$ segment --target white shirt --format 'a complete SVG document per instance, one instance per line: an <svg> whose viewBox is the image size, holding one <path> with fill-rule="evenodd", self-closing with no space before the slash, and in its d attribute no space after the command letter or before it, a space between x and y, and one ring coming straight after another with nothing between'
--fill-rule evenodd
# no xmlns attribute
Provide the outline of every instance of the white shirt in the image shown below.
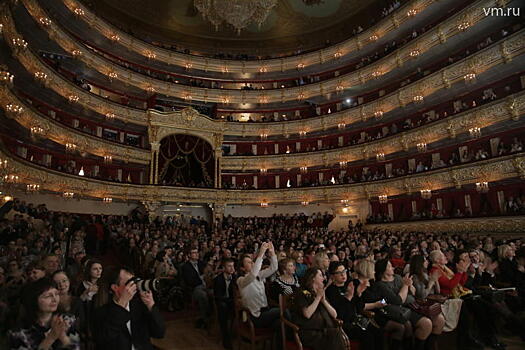
<svg viewBox="0 0 525 350"><path fill-rule="evenodd" d="M269 277L277 271L278 264L276 255L275 254L270 257L270 267L261 271L263 258L261 257L257 257L251 272L244 276L238 278L237 282L241 295L242 303L250 312L255 317L259 317L261 308L267 307L268 305L264 283L265 279Z"/></svg>
<svg viewBox="0 0 525 350"><path fill-rule="evenodd" d="M131 335L132 335L131 326L131 318L126 324L128 330L130 334ZM129 301L125 308L128 312L130 312ZM137 350L137 349L133 344L132 342L132 346L131 350Z"/></svg>

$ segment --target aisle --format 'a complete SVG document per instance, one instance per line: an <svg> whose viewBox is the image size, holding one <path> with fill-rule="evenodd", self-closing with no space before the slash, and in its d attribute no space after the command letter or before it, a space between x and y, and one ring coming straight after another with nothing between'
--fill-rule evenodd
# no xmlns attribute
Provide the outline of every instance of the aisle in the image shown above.
<svg viewBox="0 0 525 350"><path fill-rule="evenodd" d="M194 325L196 318L194 313L187 311L180 311L182 312L170 313L164 313L167 329L164 339L152 341L154 344L163 350L222 350L223 348L220 343L218 330L214 325L210 334L205 330L195 328Z"/></svg>

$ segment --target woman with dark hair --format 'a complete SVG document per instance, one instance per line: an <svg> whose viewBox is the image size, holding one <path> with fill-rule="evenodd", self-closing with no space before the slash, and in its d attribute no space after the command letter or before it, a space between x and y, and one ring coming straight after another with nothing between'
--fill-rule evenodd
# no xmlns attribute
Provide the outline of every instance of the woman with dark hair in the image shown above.
<svg viewBox="0 0 525 350"><path fill-rule="evenodd" d="M329 274L332 282L326 290L326 296L329 302L335 309L339 318L343 321L343 329L350 339L359 339L363 348L373 350L380 347L376 342L376 338L380 340L382 335L378 328L374 327L366 317L362 314L365 308L365 304L362 298L362 293L367 287L367 282L360 283L356 286L352 281L348 281L347 270L344 263L340 262L331 262L329 268Z"/></svg>
<svg viewBox="0 0 525 350"><path fill-rule="evenodd" d="M410 273L409 273L413 280L413 284L415 288L415 297L418 299L426 299L428 295L433 294L440 294L440 289L438 280L441 274L434 272L429 278L428 271L428 260L424 256L420 255L414 255L410 260Z"/></svg>
<svg viewBox="0 0 525 350"><path fill-rule="evenodd" d="M336 321L337 313L325 297L324 282L324 278L321 269L314 267L307 270L305 274L300 288L294 294L292 313L292 319L299 327L299 335L304 346L315 350L328 349L335 350L346 349L346 342L345 335L337 325Z"/></svg>
<svg viewBox="0 0 525 350"><path fill-rule="evenodd" d="M68 276L65 271L61 270L55 272L52 276L52 280L54 281L60 297L58 308L58 311L62 313L67 313L75 315L79 323L83 325L85 320L84 317L84 310L82 301L78 297L71 295L70 286L70 280ZM81 326L80 329L84 329Z"/></svg>
<svg viewBox="0 0 525 350"><path fill-rule="evenodd" d="M438 316L438 322L434 326L430 319L420 314L419 314L404 306L415 301L414 295L416 291L413 285L413 279L407 275L402 277L394 273L394 268L388 259L377 260L375 267L375 282L372 287L375 293L384 299L388 305L385 307L386 313L400 313L408 322L405 323L405 330L409 330L404 335L411 335L410 329L414 329L413 333L415 340L415 350L423 349L426 341L432 333L439 334L444 326L444 318ZM434 343L436 337L432 337L429 341L430 344ZM428 348L432 348L431 344Z"/></svg>
<svg viewBox="0 0 525 350"><path fill-rule="evenodd" d="M48 278L43 278L32 283L24 300L24 312L25 320L22 328L8 331L8 340L10 349L40 349L44 350L52 349L65 348L77 350L80 349L80 338L74 327L76 320L74 316L66 314L58 314L57 312L60 300L60 294L52 280Z"/></svg>
<svg viewBox="0 0 525 350"><path fill-rule="evenodd" d="M83 336L85 336L88 342L90 342L92 333L91 330L93 329L92 318L95 308L100 305L96 303L98 294L103 290L101 276L102 278L103 268L102 263L96 259L89 259L86 263L84 268L82 281L77 289L76 294L83 303L83 319L81 330Z"/></svg>
<svg viewBox="0 0 525 350"><path fill-rule="evenodd" d="M84 276L80 284L77 289L76 294L83 301L91 301L98 291L100 286L100 279L102 275L103 269L102 263L95 259L90 259L86 264L83 273Z"/></svg>

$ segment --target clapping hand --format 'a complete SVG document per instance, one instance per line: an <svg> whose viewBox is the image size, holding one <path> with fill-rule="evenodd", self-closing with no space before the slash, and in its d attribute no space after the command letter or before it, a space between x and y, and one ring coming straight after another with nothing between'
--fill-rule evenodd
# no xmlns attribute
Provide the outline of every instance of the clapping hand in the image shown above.
<svg viewBox="0 0 525 350"><path fill-rule="evenodd" d="M355 287L352 281L348 284L345 294L345 297L349 300L351 300L353 298L355 290Z"/></svg>
<svg viewBox="0 0 525 350"><path fill-rule="evenodd" d="M406 274L403 278L403 284L407 286L407 287L411 287L413 284L413 280L411 276L408 275L410 274Z"/></svg>
<svg viewBox="0 0 525 350"><path fill-rule="evenodd" d="M435 270L434 270L432 274L430 276L430 280L436 282L437 282L441 276L441 271L437 269Z"/></svg>
<svg viewBox="0 0 525 350"><path fill-rule="evenodd" d="M61 339L62 343L66 337L67 325L63 318L59 315L54 315L51 321L51 325L50 336L54 339Z"/></svg>
<svg viewBox="0 0 525 350"><path fill-rule="evenodd" d="M325 291L324 286L316 286L318 287L314 287L314 292L315 290L316 296L318 299L319 297L321 301L323 301L325 297Z"/></svg>
<svg viewBox="0 0 525 350"><path fill-rule="evenodd" d="M467 271L470 265L470 263L465 261L466 260L460 260L456 265L457 272L463 273Z"/></svg>
<svg viewBox="0 0 525 350"><path fill-rule="evenodd" d="M96 294L97 293L99 288L97 284L95 283L94 283L90 285L88 289L88 293Z"/></svg>
<svg viewBox="0 0 525 350"><path fill-rule="evenodd" d="M357 294L360 296L367 288L370 284L368 279L360 281L360 283L357 287Z"/></svg>

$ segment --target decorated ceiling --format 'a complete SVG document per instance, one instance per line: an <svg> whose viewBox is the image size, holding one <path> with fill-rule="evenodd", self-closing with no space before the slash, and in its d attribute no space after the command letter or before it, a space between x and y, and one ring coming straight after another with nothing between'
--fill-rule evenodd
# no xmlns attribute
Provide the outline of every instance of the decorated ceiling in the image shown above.
<svg viewBox="0 0 525 350"><path fill-rule="evenodd" d="M264 23L260 27L253 23L239 33L231 26L224 24L217 29L203 17L194 5L194 0L89 0L90 4L100 16L120 27L137 35L153 40L160 40L191 49L221 52L232 50L236 52L241 51L254 54L275 53L275 49L282 52L318 48L326 44L337 42L349 37L357 26L366 26L383 6L384 1L332 0L278 0ZM251 53L248 48L256 51Z"/></svg>

